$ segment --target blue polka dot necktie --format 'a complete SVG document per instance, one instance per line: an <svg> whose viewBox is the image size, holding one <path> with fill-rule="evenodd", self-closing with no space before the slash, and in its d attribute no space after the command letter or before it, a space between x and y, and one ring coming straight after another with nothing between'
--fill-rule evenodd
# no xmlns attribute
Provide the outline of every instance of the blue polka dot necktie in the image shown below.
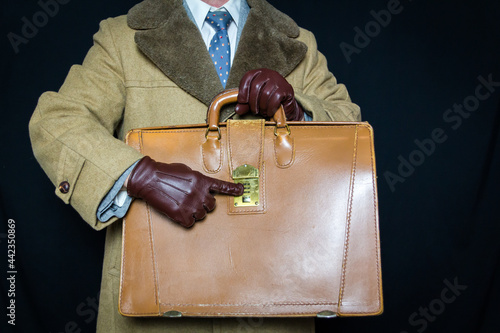
<svg viewBox="0 0 500 333"><path fill-rule="evenodd" d="M212 39L209 45L209 53L223 87L225 88L230 68L230 47L227 29L232 20L231 15L226 11L215 11L207 13L206 22L216 30L215 34Z"/></svg>

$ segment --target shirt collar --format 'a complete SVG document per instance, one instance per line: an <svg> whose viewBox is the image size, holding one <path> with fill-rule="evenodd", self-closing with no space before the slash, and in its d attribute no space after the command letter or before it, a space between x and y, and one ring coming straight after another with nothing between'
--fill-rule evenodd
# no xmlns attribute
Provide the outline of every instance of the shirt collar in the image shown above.
<svg viewBox="0 0 500 333"><path fill-rule="evenodd" d="M205 21L206 16L209 11L213 11L219 9L211 6L200 0L185 0L190 9L195 21L197 25L200 30ZM227 10L233 19L236 25L239 26L240 13L241 3L242 0L229 0L226 4L221 7Z"/></svg>

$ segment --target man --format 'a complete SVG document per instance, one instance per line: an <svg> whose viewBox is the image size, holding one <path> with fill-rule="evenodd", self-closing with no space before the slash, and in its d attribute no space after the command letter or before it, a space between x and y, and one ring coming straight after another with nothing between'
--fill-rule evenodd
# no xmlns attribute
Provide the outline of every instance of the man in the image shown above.
<svg viewBox="0 0 500 333"><path fill-rule="evenodd" d="M121 223L117 222L125 214L132 197L142 198L176 222L189 228L215 207L215 200L205 208L202 200L212 200L214 191L237 196L241 190L239 186L203 176L185 165L180 171L171 165L153 161L122 142L129 129L144 127L204 123L208 104L213 97L225 88L241 87L237 106L225 107L221 113L221 120L260 116L271 117L280 103L284 105L288 119L328 121L356 121L360 119L359 108L351 102L345 87L337 82L327 68L325 58L317 51L314 36L263 0L146 0L132 8L127 15L102 21L94 43L81 66L73 66L59 92L48 92L42 95L30 123L30 134L35 156L56 187L56 194L66 203L70 203L95 230L107 229L98 323L98 332L133 332L137 331L160 332L229 332L244 331L249 327L268 332L311 332L313 319L266 319L250 326L242 319L147 319L123 317L117 312L121 250ZM151 176L157 169L182 173L202 183L203 198L190 196L180 211L154 191L143 191L158 180ZM205 17L216 14L219 9L232 16L225 27L230 49L226 73L211 58L213 35L219 33ZM187 186L189 193L198 193L200 188Z"/></svg>

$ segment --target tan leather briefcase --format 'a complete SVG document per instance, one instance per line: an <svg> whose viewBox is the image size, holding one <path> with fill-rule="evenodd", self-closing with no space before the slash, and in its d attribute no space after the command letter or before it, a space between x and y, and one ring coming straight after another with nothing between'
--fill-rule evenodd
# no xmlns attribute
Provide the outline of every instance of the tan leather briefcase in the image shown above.
<svg viewBox="0 0 500 333"><path fill-rule="evenodd" d="M222 105L236 101L237 90L229 90L218 96L210 106L207 124L131 130L127 136L127 144L158 161L183 163L200 172L219 179L244 183L245 195L236 198L217 195L217 208L192 228L186 229L174 223L141 200L135 200L124 220L122 263L119 308L121 314L128 316L189 316L204 317L227 316L356 316L381 314L383 308L376 178L372 127L366 122L286 122L282 109L276 113L275 122L260 120L239 120L218 124L219 111Z"/></svg>

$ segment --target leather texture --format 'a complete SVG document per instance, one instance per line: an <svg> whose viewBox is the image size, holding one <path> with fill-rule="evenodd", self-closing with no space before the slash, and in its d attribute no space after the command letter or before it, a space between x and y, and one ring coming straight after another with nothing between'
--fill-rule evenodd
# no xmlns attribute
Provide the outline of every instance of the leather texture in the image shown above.
<svg viewBox="0 0 500 333"><path fill-rule="evenodd" d="M243 185L226 182L206 176L181 163L174 163L168 164L155 161L148 156L144 156L133 169L128 179L127 191L130 196L142 199L153 207L184 227L192 227L196 221L204 219L207 214L215 209L216 203L213 193L232 195L243 195Z"/></svg>
<svg viewBox="0 0 500 333"><path fill-rule="evenodd" d="M303 120L304 113L302 109L295 99L293 87L288 83L284 77L274 70L263 68L249 71L242 77L239 87L238 103L234 109L237 114L242 115L250 111L254 114L264 117L272 117L282 104L287 120Z"/></svg>
<svg viewBox="0 0 500 333"><path fill-rule="evenodd" d="M258 120L215 123L221 106L236 99L237 91L232 90L220 95L210 106L207 124L131 130L127 136L127 143L142 153L165 163L180 162L211 176L231 182L234 169L249 164L258 169L258 202L253 206L235 206L235 197L219 197L217 208L202 222L187 230L173 223L142 200L135 200L123 222L123 245L119 308L121 314L127 316L161 316L174 310L186 317L250 316L273 317L315 316L321 312L341 316L363 316L381 314L383 308L378 209L373 132L371 126L365 122L283 122L283 111L277 112L280 122Z"/></svg>

